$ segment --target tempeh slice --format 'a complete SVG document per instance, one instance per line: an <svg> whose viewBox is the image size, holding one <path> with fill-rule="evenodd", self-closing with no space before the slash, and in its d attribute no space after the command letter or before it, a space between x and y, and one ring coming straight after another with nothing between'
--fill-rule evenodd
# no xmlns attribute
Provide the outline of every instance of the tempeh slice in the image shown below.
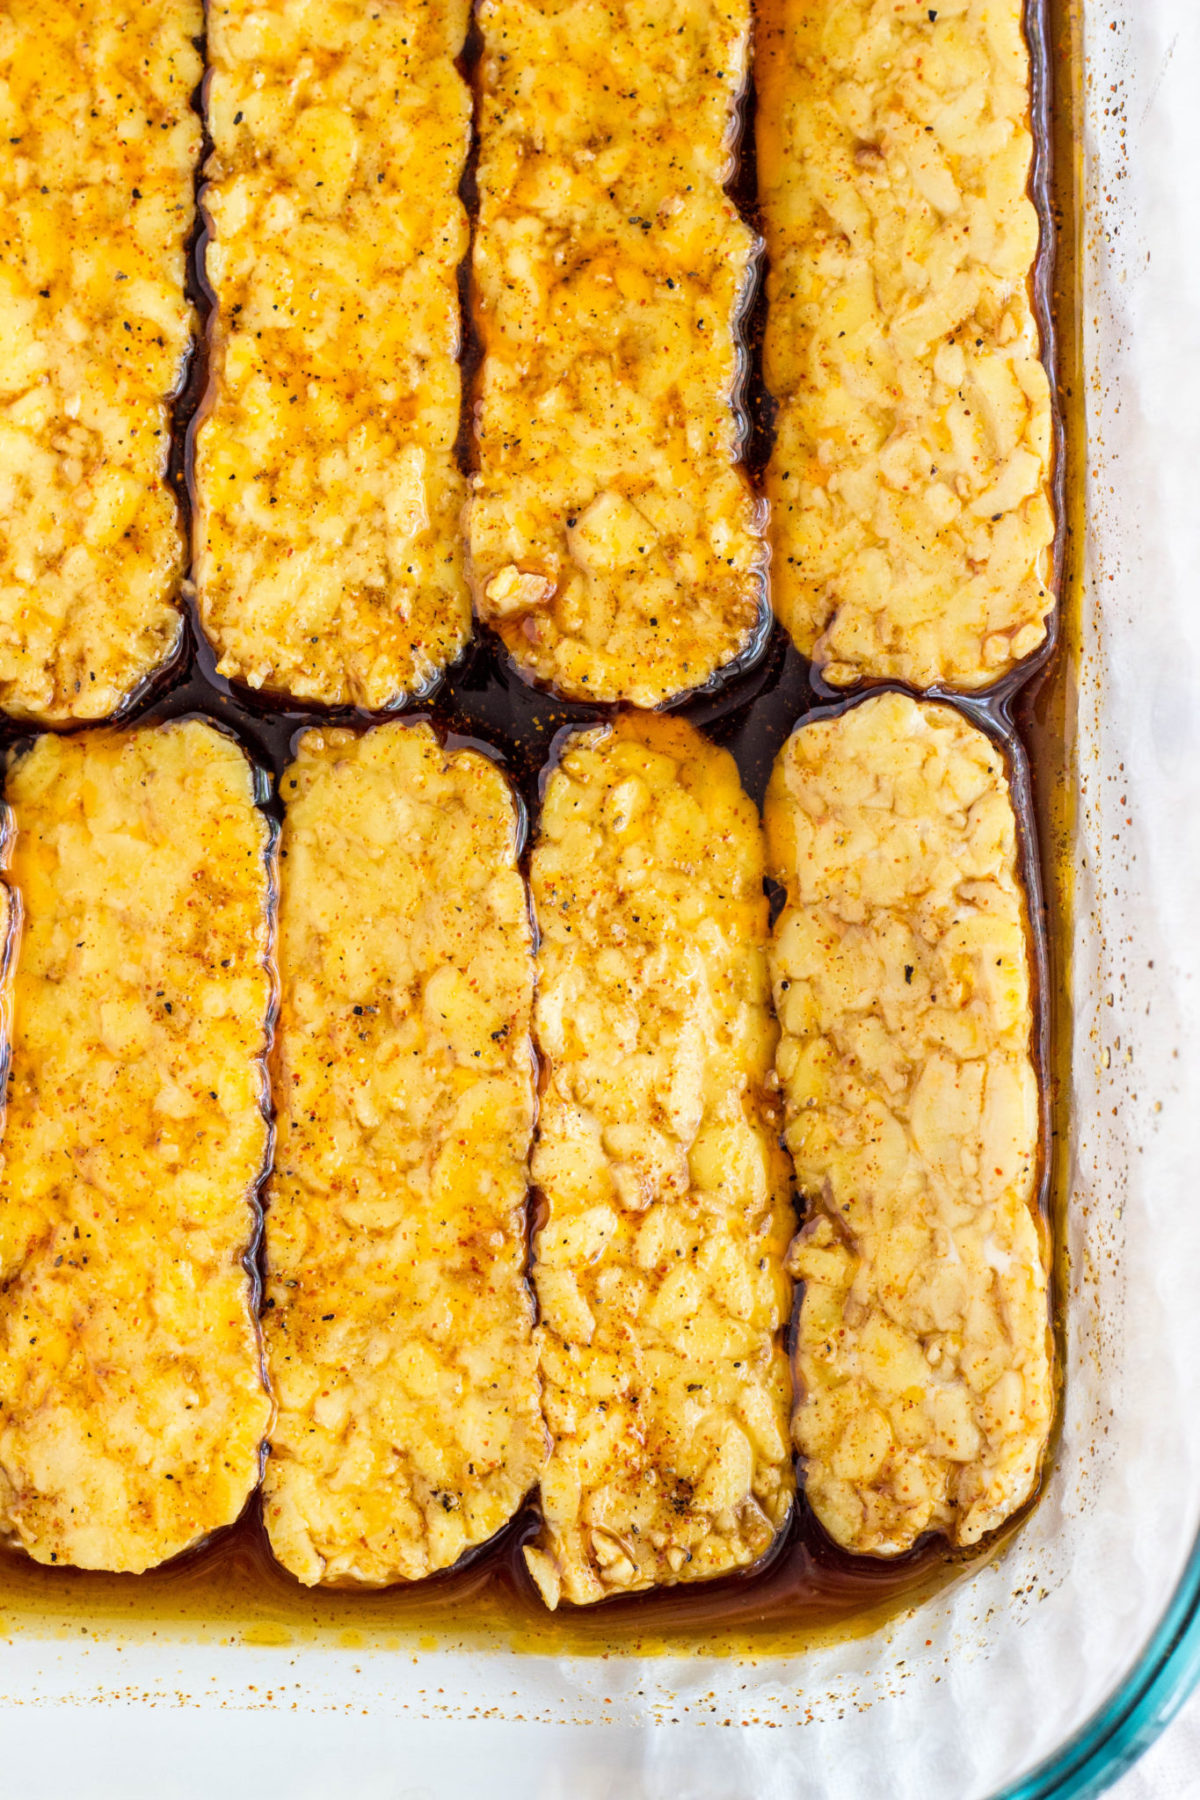
<svg viewBox="0 0 1200 1800"><path fill-rule="evenodd" d="M572 697L650 705L702 685L756 643L763 623L765 555L758 505L739 466L741 361L736 326L751 274L755 240L725 192L737 104L747 78L750 0L663 0L657 7L578 0L482 0L479 220L474 249L476 311L484 352L476 414L478 465L468 514L475 602L524 673Z"/></svg>
<svg viewBox="0 0 1200 1800"><path fill-rule="evenodd" d="M758 14L758 169L770 268L764 359L765 381L780 403L766 489L772 506L773 604L796 644L835 686L878 677L975 691L997 681L1044 644L1052 608L1051 397L1030 295L1040 227L1028 192L1032 155L1029 55L1022 28L1023 0L956 0L933 8L910 0L762 0Z"/></svg>
<svg viewBox="0 0 1200 1800"><path fill-rule="evenodd" d="M305 1584L392 1583L442 1570L505 1526L537 1479L547 1448L538 1402L531 1299L525 1280L527 1164L534 1111L531 921L517 861L521 824L513 795L496 765L475 750L444 751L429 726L395 724L357 736L341 729L307 732L285 777L280 946L282 1001L277 1046L277 1148L267 1216L268 1293L265 1323L270 1374L280 1408L265 1483L265 1519L275 1556Z"/></svg>
<svg viewBox="0 0 1200 1800"><path fill-rule="evenodd" d="M541 1483L543 1530L525 1558L549 1606L721 1575L761 1559L789 1515L794 1482L787 1434L790 1384L782 1336L791 1297L782 1262L792 1222L788 1174L769 1082L777 1032L769 1010L762 832L730 756L678 719L630 715L573 737L549 779L531 876L540 938L535 1032L545 1069L533 1173L544 1211L534 1244L543 1404L554 1447Z"/></svg>
<svg viewBox="0 0 1200 1800"><path fill-rule="evenodd" d="M174 654L183 629L176 601L184 556L176 506L165 478L170 450L170 399L178 387L190 346L192 314L185 297L185 246L194 221L193 171L200 149L200 123L189 102L202 70L195 41L203 29L201 0L7 0L0 22L0 574L0 705L17 717L47 722L99 719L113 714Z"/></svg>
<svg viewBox="0 0 1200 1800"><path fill-rule="evenodd" d="M765 805L771 871L788 889L771 948L775 999L783 1031L776 1061L786 1100L787 1140L810 1211L789 1263L805 1285L798 1328L796 1442L805 1460L808 1499L831 1536L855 1553L899 1554L932 1529L965 1546L1002 1524L1036 1489L1053 1414L1046 1233L1036 1200L1040 1103L1033 1055L1028 926L1012 807L1001 749L951 709L890 694L797 729L778 757Z"/></svg>
<svg viewBox="0 0 1200 1800"><path fill-rule="evenodd" d="M15 977L13 1042L0 1203L0 1534L39 1561L135 1573L166 1560L236 1519L258 1481L270 1415L247 1261L258 1225L254 1196L267 1151L265 1052L271 1002L268 825L255 803L255 775L238 745L206 724L194 721L131 733L42 738L10 764L8 786L17 832L11 875L25 914Z"/></svg>
<svg viewBox="0 0 1200 1800"><path fill-rule="evenodd" d="M467 251L467 223L458 192L468 147L472 100L455 64L467 32L468 0L209 0L207 113L214 144L203 201L211 225L205 265L218 302L211 334L210 385L196 442L196 560L200 612L226 677L303 700L381 709L431 687L470 636L470 612L459 520L465 492L454 454L460 409L458 265Z"/></svg>

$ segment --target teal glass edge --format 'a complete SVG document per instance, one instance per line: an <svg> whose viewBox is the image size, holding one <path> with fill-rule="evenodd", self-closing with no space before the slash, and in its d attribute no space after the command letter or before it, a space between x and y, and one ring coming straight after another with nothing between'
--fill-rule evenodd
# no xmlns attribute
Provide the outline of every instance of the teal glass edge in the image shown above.
<svg viewBox="0 0 1200 1800"><path fill-rule="evenodd" d="M993 1800L1092 1800L1111 1786L1147 1750L1200 1681L1200 1537L1194 1544L1167 1611L1132 1670L1100 1709L1062 1748L1017 1782L997 1792Z"/></svg>

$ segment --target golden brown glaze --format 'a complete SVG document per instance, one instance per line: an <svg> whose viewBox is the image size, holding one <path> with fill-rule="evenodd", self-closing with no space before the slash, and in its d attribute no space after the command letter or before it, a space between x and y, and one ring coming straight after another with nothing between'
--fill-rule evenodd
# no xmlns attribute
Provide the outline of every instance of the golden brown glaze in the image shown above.
<svg viewBox="0 0 1200 1800"><path fill-rule="evenodd" d="M17 833L11 876L25 915L15 976L13 1040L0 1211L0 1532L39 1561L136 1572L166 1560L236 1519L257 1484L269 1413L246 1259L256 1224L252 1197L267 1149L263 1063L270 999L267 825L254 803L254 774L238 746L205 723L195 721L130 733L42 738L10 767L8 787Z"/></svg>
<svg viewBox="0 0 1200 1800"><path fill-rule="evenodd" d="M0 706L19 718L55 723L108 717L174 653L183 628L175 603L184 561L176 505L165 479L170 447L170 406L190 343L192 315L185 298L185 246L194 221L193 177L201 130L189 100L202 70L193 40L202 29L201 0L8 0L0 20L0 569Z"/></svg>
<svg viewBox="0 0 1200 1800"><path fill-rule="evenodd" d="M496 765L473 750L444 751L429 726L389 725L368 732L308 731L284 777L280 945L282 999L276 1059L277 1141L267 1220L268 1293L265 1320L269 1367L279 1406L264 1494L265 1521L276 1556L304 1582L394 1583L444 1569L505 1526L537 1478L545 1453L532 1340L532 1303L523 1278L528 1157L535 1110L530 1018L534 969L527 895L516 865L518 822L513 796Z"/></svg>
<svg viewBox="0 0 1200 1800"><path fill-rule="evenodd" d="M735 107L747 77L749 0L669 0L650 8L635 0L483 0L478 224L474 252L476 313L484 354L476 412L478 466L468 515L475 604L524 673L572 697L650 705L702 685L752 644L761 621L764 563L758 506L738 465L740 353L735 326L749 276L754 240L725 191Z"/></svg>
<svg viewBox="0 0 1200 1800"><path fill-rule="evenodd" d="M458 265L466 250L467 222L457 191L469 144L470 94L455 65L467 28L467 0L213 0L208 9L208 118L214 144L203 201L211 223L205 267L218 302L211 332L210 385L195 445L196 575L201 618L225 676L302 701L382 708L428 688L470 635L459 516L465 492L454 454L460 409Z"/></svg>
<svg viewBox="0 0 1200 1800"><path fill-rule="evenodd" d="M834 686L881 678L970 690L996 683L1043 644L1052 607L1051 408L1030 292L1040 226L1028 189L1032 154L1029 57L1022 30L1023 0L957 0L932 8L911 0L764 0L759 11L757 141L760 199L770 262L763 374L780 407L766 485L772 509L772 602L796 644Z"/></svg>
<svg viewBox="0 0 1200 1800"><path fill-rule="evenodd" d="M810 1211L789 1263L805 1286L798 1327L796 1434L809 1502L836 1542L857 1553L897 1554L933 1528L966 1545L1001 1525L1036 1488L1053 1413L1045 1244L1036 1205L1039 1123L1026 906L1018 865L1014 816L1000 748L952 710L889 693L832 719L803 724L779 754L766 805L771 871L788 889L772 943L773 990L783 1030L776 1061L786 1102L787 1140Z"/></svg>

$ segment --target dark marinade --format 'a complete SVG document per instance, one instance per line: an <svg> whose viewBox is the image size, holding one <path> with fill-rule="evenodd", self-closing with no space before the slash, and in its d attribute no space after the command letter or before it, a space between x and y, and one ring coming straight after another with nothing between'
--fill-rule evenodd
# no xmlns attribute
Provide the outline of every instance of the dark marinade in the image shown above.
<svg viewBox="0 0 1200 1800"><path fill-rule="evenodd" d="M800 1488L789 1524L763 1564L728 1577L547 1613L524 1569L521 1548L538 1530L536 1501L528 1501L504 1532L449 1571L390 1590L302 1588L271 1557L256 1495L237 1524L161 1568L136 1577L45 1567L0 1548L0 1612L37 1621L121 1625L175 1621L355 1634L446 1643L492 1637L519 1649L590 1652L657 1646L714 1650L799 1648L814 1631L865 1628L936 1590L995 1543L963 1553L931 1533L906 1555L887 1559L848 1554L830 1541L807 1506ZM1035 155L1030 187L1042 228L1032 290L1054 397L1056 537L1053 586L1060 602L1047 643L1031 661L984 695L953 697L953 703L1001 743L1012 781L1030 909L1035 988L1035 1050L1043 1090L1040 1206L1056 1228L1064 1192L1062 1109L1069 1052L1063 961L1058 948L1065 899L1064 834L1068 803L1064 737L1069 645L1077 602L1080 433L1074 253L1077 172L1074 135L1076 14L1072 0L1026 0ZM447 741L472 741L500 760L535 822L542 779L565 728L603 721L614 709L563 700L522 680L495 635L476 621L473 640L433 693L402 710L401 717L428 719ZM324 723L361 728L390 714L298 706L237 687L219 676L185 584L185 633L179 655L132 698L117 722L133 726L199 715L235 735L260 770L264 808L277 823L283 814L277 786L299 731ZM774 757L799 719L855 703L821 683L776 622L753 650L708 688L669 705L733 753L747 792L760 806ZM206 335L214 299L203 272L204 217L200 204L188 261L188 291L202 324L175 403L169 475L189 534L192 514L192 431L207 385ZM746 471L758 491L773 441L774 404L761 379L766 263L761 252L743 308L742 424ZM728 191L757 232L753 78L741 106ZM470 410L481 349L471 325L469 251L462 268L464 402L457 454L465 471L472 465ZM459 66L473 82L482 46L474 21ZM476 138L459 189L474 225ZM0 721L0 750L29 739L30 727ZM1062 1268L1056 1254L1054 1292L1061 1367ZM999 1535L1007 1541L1037 1497ZM203 118L204 82L193 102ZM201 168L212 146L205 131ZM262 1231L255 1250L261 1279Z"/></svg>

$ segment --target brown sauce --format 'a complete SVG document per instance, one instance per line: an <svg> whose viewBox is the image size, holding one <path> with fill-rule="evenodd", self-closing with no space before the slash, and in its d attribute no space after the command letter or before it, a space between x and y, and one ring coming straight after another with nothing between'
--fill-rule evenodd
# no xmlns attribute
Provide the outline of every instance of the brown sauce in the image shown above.
<svg viewBox="0 0 1200 1800"><path fill-rule="evenodd" d="M906 1556L888 1560L848 1555L830 1542L799 1495L789 1526L764 1566L732 1577L548 1614L524 1571L520 1548L537 1530L536 1504L529 1503L501 1536L455 1569L414 1586L377 1590L303 1589L273 1562L255 1498L238 1524L162 1569L134 1577L46 1567L0 1550L0 1630L74 1636L82 1630L136 1635L160 1632L271 1643L311 1641L415 1650L489 1644L553 1654L698 1650L722 1654L795 1652L820 1637L863 1634L943 1588L969 1564L1002 1551L1021 1519L969 1554L930 1536ZM1058 629L1036 662L986 696L958 703L1004 744L1014 778L1031 905L1045 1117L1041 1200L1055 1242L1055 1306L1061 1365L1067 1097L1071 1047L1066 993L1072 781L1067 738L1081 595L1084 441L1076 243L1079 226L1080 0L1027 0L1036 152L1032 189L1044 229L1032 286L1057 395ZM499 757L535 818L542 772L563 727L604 717L605 709L566 702L530 687L516 674L493 635L477 625L475 639L432 698L411 708L453 738L479 741ZM754 654L716 686L674 707L734 753L747 791L761 803L773 758L800 716L834 700L775 625ZM200 714L234 732L263 771L264 806L278 818L277 782L297 732L319 722L368 723L368 714L282 707L221 680L189 608L185 651L126 711L129 724ZM760 377L764 306L761 268L744 313L745 375L741 399L748 473L758 483L771 447L773 406ZM190 524L191 427L208 374L203 333L177 400L170 476ZM756 225L752 93L745 103L731 193L752 225ZM470 464L469 393L481 350L470 328L469 275L464 267L464 467ZM212 314L212 296L202 278L202 226L191 256L190 293L204 321ZM0 751L28 736L28 729L0 725ZM474 29L462 65L470 79L480 51ZM473 156L461 187L469 211L474 204Z"/></svg>

